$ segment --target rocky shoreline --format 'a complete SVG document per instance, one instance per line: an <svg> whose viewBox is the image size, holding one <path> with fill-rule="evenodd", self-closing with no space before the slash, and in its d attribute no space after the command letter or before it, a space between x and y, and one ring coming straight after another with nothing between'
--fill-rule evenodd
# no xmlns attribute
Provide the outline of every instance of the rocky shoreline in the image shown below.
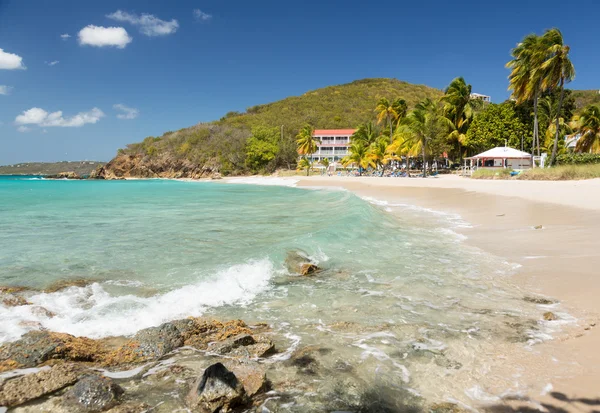
<svg viewBox="0 0 600 413"><path fill-rule="evenodd" d="M247 412L333 411L353 413L411 411L459 412L458 406L450 404L427 405L425 401L404 390L367 382L354 372L350 364L338 357L333 365L324 358L336 353L333 349L318 345L298 346L276 332L266 323L249 324L239 319L221 320L200 317L175 320L140 330L131 337L113 337L93 339L45 330L41 325L28 326L33 329L17 340L0 346L0 411L29 412L106 412L120 413L190 411L206 413ZM286 265L291 275L310 278L323 270L310 261L306 252L298 250L288 252ZM28 287L0 287L0 301L6 306L32 305L27 301ZM43 291L52 292L71 287L83 287L94 280L74 280L57 281ZM49 317L54 316L48 310L40 307ZM357 326L344 326L340 328L352 329ZM324 392L322 383L329 383Z"/></svg>

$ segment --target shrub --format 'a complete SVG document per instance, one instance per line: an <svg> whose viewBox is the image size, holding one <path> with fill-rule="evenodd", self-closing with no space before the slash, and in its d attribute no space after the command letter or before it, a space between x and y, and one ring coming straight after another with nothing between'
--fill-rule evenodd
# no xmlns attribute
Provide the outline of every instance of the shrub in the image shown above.
<svg viewBox="0 0 600 413"><path fill-rule="evenodd" d="M556 165L575 165L596 164L600 164L600 154L582 153L570 153L564 154L558 156L556 160Z"/></svg>
<svg viewBox="0 0 600 413"><path fill-rule="evenodd" d="M501 169L497 170L487 169L478 169L470 176L474 179L510 179L511 177L510 173L512 172L512 169Z"/></svg>

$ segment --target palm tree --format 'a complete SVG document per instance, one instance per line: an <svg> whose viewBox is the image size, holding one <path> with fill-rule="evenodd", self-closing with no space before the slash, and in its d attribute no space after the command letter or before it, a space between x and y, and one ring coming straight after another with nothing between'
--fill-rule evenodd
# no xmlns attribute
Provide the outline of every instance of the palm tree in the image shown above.
<svg viewBox="0 0 600 413"><path fill-rule="evenodd" d="M360 143L365 146L369 146L376 141L381 135L381 131L379 127L376 123L372 122L368 122L359 126L356 131L351 137L351 142L356 143Z"/></svg>
<svg viewBox="0 0 600 413"><path fill-rule="evenodd" d="M379 139L375 142L371 144L368 150L369 155L371 159L377 168L381 167L385 172L385 166L389 161L388 151L387 150L389 145L388 144L387 139L384 137Z"/></svg>
<svg viewBox="0 0 600 413"><path fill-rule="evenodd" d="M302 157L298 163L298 169L303 170L301 169L305 169L306 171L306 176L309 176L310 170L312 167L312 162L305 156L303 157Z"/></svg>
<svg viewBox="0 0 600 413"><path fill-rule="evenodd" d="M352 143L349 149L350 154L342 159L342 163L345 167L351 164L356 164L359 168L359 175L362 175L362 171L370 166L374 167L375 165L369 154L368 148L358 143Z"/></svg>
<svg viewBox="0 0 600 413"><path fill-rule="evenodd" d="M589 152L600 153L600 107L593 105L588 105L583 112L579 116L575 116L571 126L577 133L582 134L576 145L576 150L580 152Z"/></svg>
<svg viewBox="0 0 600 413"><path fill-rule="evenodd" d="M413 151L418 148L421 152L423 163L423 177L427 177L426 164L427 145L434 139L447 136L452 125L451 121L442 115L439 105L428 98L416 105L415 109L408 113L401 125L397 130L397 135L399 139L403 139L407 147L411 147Z"/></svg>
<svg viewBox="0 0 600 413"><path fill-rule="evenodd" d="M538 100L542 90L542 85L543 75L541 67L545 60L546 55L545 38L531 33L522 40L512 51L513 60L509 61L506 66L512 70L509 76L509 90L512 90L512 97L519 103L533 99L534 115L534 132L532 153L537 144L538 157L540 153L539 144L538 109Z"/></svg>
<svg viewBox="0 0 600 413"><path fill-rule="evenodd" d="M406 102L402 99L397 99L391 103L387 98L381 98L378 103L375 109L377 116L378 123L383 123L381 122L387 121L390 133L390 143L394 142L393 141L393 123L401 119L406 115L407 107Z"/></svg>
<svg viewBox="0 0 600 413"><path fill-rule="evenodd" d="M320 164L324 166L325 170L326 173L330 164L329 159L325 157L320 160Z"/></svg>
<svg viewBox="0 0 600 413"><path fill-rule="evenodd" d="M548 44L548 50L549 56L546 61L542 64L541 69L543 73L542 81L541 85L543 89L554 89L558 86L561 91L558 105L557 114L561 113L564 96L564 84L573 80L575 76L575 72L574 67L568 56L570 50L569 46L564 45L562 33L558 29L554 28L547 31L544 35ZM557 152L560 129L560 116L556 116L555 133L554 142L551 156L549 166L554 164Z"/></svg>
<svg viewBox="0 0 600 413"><path fill-rule="evenodd" d="M471 98L472 86L466 83L463 77L456 77L445 90L445 95L440 99L444 104L444 114L453 123L453 129L449 136L449 141L456 144L460 160L462 160L462 151L461 147L466 137L466 134L473 119L475 110L482 106L482 100Z"/></svg>
<svg viewBox="0 0 600 413"><path fill-rule="evenodd" d="M321 141L313 136L314 129L310 125L306 125L306 126L302 128L296 137L297 147L297 151L299 155L304 155L304 156L312 154L317 151L318 147L317 145Z"/></svg>

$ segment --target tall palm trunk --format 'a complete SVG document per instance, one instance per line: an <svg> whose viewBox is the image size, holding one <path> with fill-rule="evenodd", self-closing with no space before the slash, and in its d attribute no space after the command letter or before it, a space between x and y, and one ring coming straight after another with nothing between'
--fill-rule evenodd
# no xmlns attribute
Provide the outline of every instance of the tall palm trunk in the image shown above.
<svg viewBox="0 0 600 413"><path fill-rule="evenodd" d="M424 141L422 145L422 149L423 167L423 175L424 179L427 175L426 160L426 141Z"/></svg>
<svg viewBox="0 0 600 413"><path fill-rule="evenodd" d="M539 130L538 119L538 101L539 93L536 91L534 99L534 131L533 140L532 155L535 151L535 150L537 146L537 156L540 156L539 133L538 128Z"/></svg>
<svg viewBox="0 0 600 413"><path fill-rule="evenodd" d="M392 124L392 120L391 115L388 114L388 120L390 131L390 144L394 143L393 142L393 137Z"/></svg>
<svg viewBox="0 0 600 413"><path fill-rule="evenodd" d="M561 77L560 88L561 88L561 92L559 100L558 108L557 112L556 125L555 137L553 147L551 158L549 164L550 168L554 163L556 158L558 147L559 133L560 121L560 117L564 96L564 77Z"/></svg>

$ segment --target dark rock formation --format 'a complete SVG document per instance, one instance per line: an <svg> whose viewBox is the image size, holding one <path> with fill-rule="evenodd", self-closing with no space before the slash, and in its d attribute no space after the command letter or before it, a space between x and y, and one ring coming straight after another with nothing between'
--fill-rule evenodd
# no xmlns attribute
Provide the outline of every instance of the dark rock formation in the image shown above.
<svg viewBox="0 0 600 413"><path fill-rule="evenodd" d="M49 370L44 370L37 373L18 377L8 380L2 385L0 385L0 406L13 407L55 392L75 383L81 373L81 369L73 364L56 365Z"/></svg>
<svg viewBox="0 0 600 413"><path fill-rule="evenodd" d="M196 409L204 413L214 413L218 412L225 413L230 412L232 408L241 405L245 402L245 390L238 378L221 363L217 363L208 367L203 374L194 384L187 398L188 407Z"/></svg>
<svg viewBox="0 0 600 413"><path fill-rule="evenodd" d="M121 396L125 391L111 379L97 375L87 375L76 383L65 395L65 404L73 407L73 409L84 412L101 412L117 405Z"/></svg>

